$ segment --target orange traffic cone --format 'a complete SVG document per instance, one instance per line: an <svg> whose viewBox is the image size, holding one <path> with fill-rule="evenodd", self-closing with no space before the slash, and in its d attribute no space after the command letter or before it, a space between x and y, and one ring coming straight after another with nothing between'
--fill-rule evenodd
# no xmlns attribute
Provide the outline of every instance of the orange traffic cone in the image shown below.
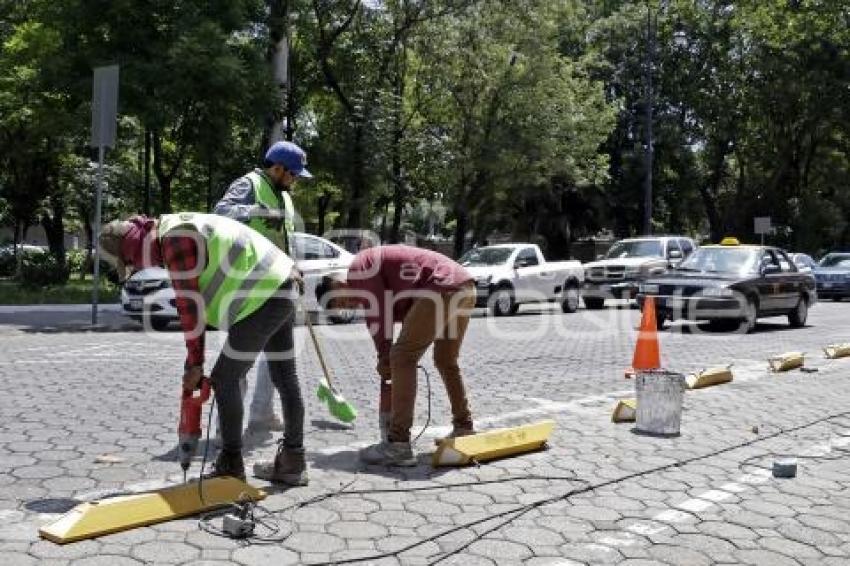
<svg viewBox="0 0 850 566"><path fill-rule="evenodd" d="M646 297L643 307L641 323L639 333L633 358L632 367L626 370L625 375L626 379L634 377L636 371L660 369L660 350L657 331L656 315L653 297Z"/></svg>

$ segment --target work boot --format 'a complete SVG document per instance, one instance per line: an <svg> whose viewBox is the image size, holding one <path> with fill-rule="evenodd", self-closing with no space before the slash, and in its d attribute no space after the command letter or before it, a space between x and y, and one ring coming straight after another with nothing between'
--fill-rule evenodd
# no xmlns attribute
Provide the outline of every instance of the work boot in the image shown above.
<svg viewBox="0 0 850 566"><path fill-rule="evenodd" d="M455 438L477 434L477 432L471 424L461 426L455 425L452 430L447 436L440 438L435 438L435 444L439 446L442 443L448 440Z"/></svg>
<svg viewBox="0 0 850 566"><path fill-rule="evenodd" d="M417 466L417 460L412 450L410 442L398 442L386 441L361 449L359 453L360 460L367 464L406 467Z"/></svg>
<svg viewBox="0 0 850 566"><path fill-rule="evenodd" d="M221 450L216 460L212 466L212 470L204 475L204 479L210 479L218 477L233 477L244 481L246 478L243 459L241 452L229 452Z"/></svg>
<svg viewBox="0 0 850 566"><path fill-rule="evenodd" d="M254 464L253 471L254 477L272 482L281 483L292 486L306 486L308 483L307 468L305 460L305 453L303 449L294 449L285 447L282 440L279 442L277 454L273 461L258 462Z"/></svg>

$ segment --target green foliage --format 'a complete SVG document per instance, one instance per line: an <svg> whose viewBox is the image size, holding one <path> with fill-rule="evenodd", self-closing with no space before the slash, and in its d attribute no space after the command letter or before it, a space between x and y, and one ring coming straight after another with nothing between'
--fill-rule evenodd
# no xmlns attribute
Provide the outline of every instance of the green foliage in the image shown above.
<svg viewBox="0 0 850 566"><path fill-rule="evenodd" d="M24 254L21 260L21 266L20 273L17 279L24 287L32 289L66 284L69 278L69 271L68 266L64 264L60 264L52 254L42 253L33 253L31 254Z"/></svg>
<svg viewBox="0 0 850 566"><path fill-rule="evenodd" d="M770 215L781 228L772 242L811 253L850 244L850 88L850 24L842 2L769 0L754 2L671 0L666 2L514 0L410 0L309 2L305 0L193 0L177 1L83 0L0 2L0 224L21 228L39 224L49 233L52 256L63 258L62 232L91 229L96 171L88 145L92 67L117 61L121 66L119 141L106 155L104 219L143 211L146 137L150 138L152 214L175 210L208 210L234 178L259 164L273 122L287 116L290 133L307 149L315 181L298 184L294 198L308 230L372 226L394 241L404 230L430 230L428 201L439 205L441 230L453 230L456 252L496 231L529 240L543 239L551 252L564 256L572 240L607 229L624 236L641 231L645 154L648 38L652 36L654 230L718 238L727 234L752 238L752 216ZM284 35L290 39L289 90L275 83L271 54Z"/></svg>

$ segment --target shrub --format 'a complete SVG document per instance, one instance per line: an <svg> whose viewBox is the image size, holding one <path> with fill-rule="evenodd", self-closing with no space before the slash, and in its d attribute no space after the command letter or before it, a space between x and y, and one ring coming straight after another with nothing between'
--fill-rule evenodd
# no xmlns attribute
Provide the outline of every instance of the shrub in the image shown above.
<svg viewBox="0 0 850 566"><path fill-rule="evenodd" d="M15 275L16 265L16 259L10 248L8 251L4 250L0 251L0 277L9 277Z"/></svg>
<svg viewBox="0 0 850 566"><path fill-rule="evenodd" d="M54 256L48 253L28 253L23 256L19 281L24 287L37 288L58 285L64 285L69 280L69 271L67 266L61 266Z"/></svg>
<svg viewBox="0 0 850 566"><path fill-rule="evenodd" d="M67 252L66 257L66 263L70 274L79 275L83 275L86 266L87 256L87 251L84 249L75 249Z"/></svg>

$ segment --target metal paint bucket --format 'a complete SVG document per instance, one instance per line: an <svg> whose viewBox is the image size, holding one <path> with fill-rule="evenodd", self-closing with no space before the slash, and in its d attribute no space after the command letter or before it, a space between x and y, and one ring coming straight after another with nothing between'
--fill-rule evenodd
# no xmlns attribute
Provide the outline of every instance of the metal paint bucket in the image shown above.
<svg viewBox="0 0 850 566"><path fill-rule="evenodd" d="M684 392L686 388L686 377L682 374L660 370L637 373L635 382L637 402L636 429L640 432L653 435L674 436L679 434L682 414Z"/></svg>

